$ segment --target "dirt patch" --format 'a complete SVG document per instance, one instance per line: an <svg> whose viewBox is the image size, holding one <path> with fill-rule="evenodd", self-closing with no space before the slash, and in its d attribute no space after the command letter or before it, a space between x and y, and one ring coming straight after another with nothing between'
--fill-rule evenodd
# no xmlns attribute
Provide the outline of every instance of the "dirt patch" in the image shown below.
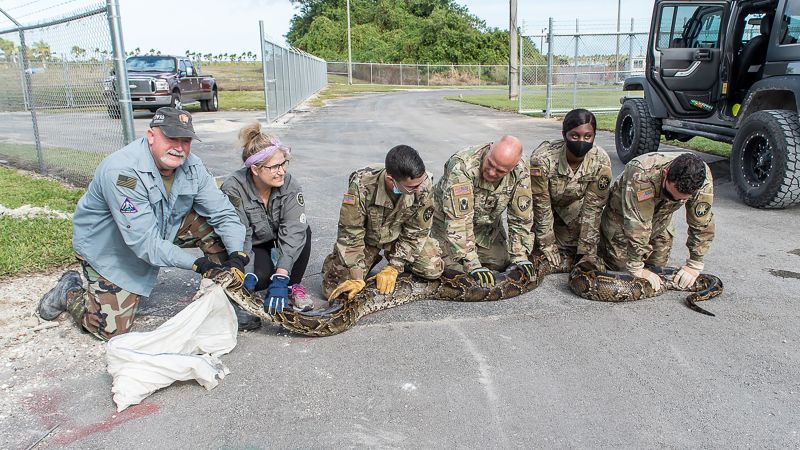
<svg viewBox="0 0 800 450"><path fill-rule="evenodd" d="M70 380L104 372L106 368L105 353L105 343L83 332L64 314L56 321L43 321L35 313L39 298L55 284L64 270L59 270L51 273L30 275L4 279L0 288L0 394L0 424L8 419L12 423L23 421L30 413L25 405L39 393L51 387L65 384ZM153 329L167 319L160 317L139 317L134 328L139 331Z"/></svg>

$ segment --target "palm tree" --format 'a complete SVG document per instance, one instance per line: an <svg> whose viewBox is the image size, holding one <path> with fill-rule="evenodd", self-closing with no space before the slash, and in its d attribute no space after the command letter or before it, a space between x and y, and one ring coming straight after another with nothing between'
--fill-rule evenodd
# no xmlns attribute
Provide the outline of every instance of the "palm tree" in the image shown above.
<svg viewBox="0 0 800 450"><path fill-rule="evenodd" d="M78 60L83 58L82 57L86 54L86 50L76 45L71 48L71 52L70 52L74 59Z"/></svg>
<svg viewBox="0 0 800 450"><path fill-rule="evenodd" d="M39 59L46 61L51 59L51 53L49 44L48 44L42 40L34 43L31 49L31 53L34 58Z"/></svg>

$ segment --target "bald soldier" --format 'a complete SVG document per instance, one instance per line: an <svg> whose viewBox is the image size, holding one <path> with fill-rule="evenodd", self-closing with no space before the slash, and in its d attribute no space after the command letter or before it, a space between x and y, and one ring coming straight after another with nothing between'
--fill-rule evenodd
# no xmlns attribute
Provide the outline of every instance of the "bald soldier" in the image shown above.
<svg viewBox="0 0 800 450"><path fill-rule="evenodd" d="M503 271L510 263L522 266L531 275L534 268L527 258L532 249L531 227L532 223L532 210L529 168L521 159L523 147L518 138L506 135L497 142L469 147L453 155L445 164L443 176L436 185L433 192L435 207L433 217L432 236L440 242L446 268L469 273L483 286L493 286L495 282L492 270ZM508 238L501 220L502 214L507 210Z"/></svg>
<svg viewBox="0 0 800 450"><path fill-rule="evenodd" d="M350 175L348 190L343 196L338 227L337 239L332 253L323 262L323 292L331 300L344 293L350 300L364 288L366 275L382 259L380 253L384 254L389 263L375 276L377 289L384 295L394 291L397 276L407 268L417 275L427 279L437 279L442 273L444 268L438 243L429 236L433 211L430 174L426 173L424 163L415 149L405 145L397 145L386 154L385 165L375 164L356 171Z"/></svg>
<svg viewBox="0 0 800 450"><path fill-rule="evenodd" d="M644 265L666 266L671 251L674 231L671 222L673 212L685 206L688 231L687 245L690 255L673 280L684 289L694 283L704 266L703 260L714 237L715 227L712 209L713 197L713 180L709 167L696 155L688 153L677 154L649 153L631 160L612 184L608 203L601 217L601 237L599 254L607 265L614 270L627 270L631 275L647 279L655 290L661 287L661 279Z"/></svg>

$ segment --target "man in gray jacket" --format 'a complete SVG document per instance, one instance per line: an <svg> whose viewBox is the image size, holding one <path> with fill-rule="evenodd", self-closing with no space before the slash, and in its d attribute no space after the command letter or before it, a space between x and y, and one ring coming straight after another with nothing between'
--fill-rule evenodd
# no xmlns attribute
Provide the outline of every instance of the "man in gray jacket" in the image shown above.
<svg viewBox="0 0 800 450"><path fill-rule="evenodd" d="M73 219L73 246L88 284L86 289L77 271L66 271L55 287L41 299L38 310L42 319L53 320L66 309L78 324L103 341L130 331L141 296L150 296L160 266L190 269L202 274L215 267L241 271L248 262L247 254L242 252L245 230L228 198L217 188L213 178L198 157L190 153L191 141L196 138L190 113L172 108L161 108L156 112L144 137L108 156L98 167L86 192L78 203ZM197 258L180 248L200 247L205 256Z"/></svg>

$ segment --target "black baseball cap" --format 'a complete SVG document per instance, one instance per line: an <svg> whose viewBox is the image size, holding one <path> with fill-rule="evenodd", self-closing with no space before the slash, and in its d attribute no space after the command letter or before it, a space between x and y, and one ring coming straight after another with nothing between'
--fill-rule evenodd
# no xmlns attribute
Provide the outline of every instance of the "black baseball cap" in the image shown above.
<svg viewBox="0 0 800 450"><path fill-rule="evenodd" d="M150 123L150 128L160 127L163 134L170 138L190 138L199 140L194 131L191 113L171 107L162 107L157 110Z"/></svg>

